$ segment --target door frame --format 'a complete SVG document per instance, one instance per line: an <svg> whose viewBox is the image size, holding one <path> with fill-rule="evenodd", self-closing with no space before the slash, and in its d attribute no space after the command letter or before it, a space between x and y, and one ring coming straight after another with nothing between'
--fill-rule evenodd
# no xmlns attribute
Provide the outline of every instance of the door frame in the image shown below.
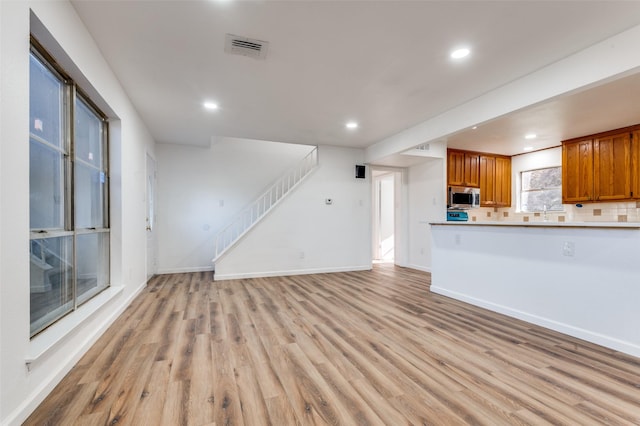
<svg viewBox="0 0 640 426"><path fill-rule="evenodd" d="M375 210L377 207L376 180L375 176L376 172L392 173L394 177L394 264L401 266L406 266L408 261L408 200L408 191L407 182L408 176L406 168L371 165L371 184L372 198L371 233L371 255L373 260L375 258L374 254L377 250L378 241L375 240L377 235L375 231L377 214Z"/></svg>
<svg viewBox="0 0 640 426"><path fill-rule="evenodd" d="M157 162L150 152L146 152L145 189L145 219L146 251L146 277L147 281L157 273L158 265L157 234Z"/></svg>

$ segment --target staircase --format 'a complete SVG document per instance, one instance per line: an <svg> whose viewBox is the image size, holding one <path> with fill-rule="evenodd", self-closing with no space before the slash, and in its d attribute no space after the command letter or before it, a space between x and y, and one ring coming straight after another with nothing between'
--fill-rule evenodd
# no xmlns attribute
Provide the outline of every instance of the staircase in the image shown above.
<svg viewBox="0 0 640 426"><path fill-rule="evenodd" d="M314 147L297 165L286 172L270 186L254 201L247 206L234 217L229 224L225 227L214 237L215 252L212 262L215 263L219 259L236 243L245 235L269 212L288 194L300 184L318 165L318 148Z"/></svg>
<svg viewBox="0 0 640 426"><path fill-rule="evenodd" d="M30 293L44 293L52 290L52 279L54 285L57 283L60 289L59 283L62 275L71 271L72 265L70 264L57 253L48 247L45 240L30 240Z"/></svg>

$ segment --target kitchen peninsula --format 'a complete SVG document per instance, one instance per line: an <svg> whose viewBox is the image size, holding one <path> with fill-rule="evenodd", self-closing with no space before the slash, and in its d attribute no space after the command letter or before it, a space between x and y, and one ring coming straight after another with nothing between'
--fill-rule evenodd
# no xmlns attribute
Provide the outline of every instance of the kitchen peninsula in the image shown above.
<svg viewBox="0 0 640 426"><path fill-rule="evenodd" d="M640 356L640 223L614 222L588 222L570 223L548 222L523 223L513 222L431 222L432 254L432 280L431 291L558 331L635 356Z"/></svg>

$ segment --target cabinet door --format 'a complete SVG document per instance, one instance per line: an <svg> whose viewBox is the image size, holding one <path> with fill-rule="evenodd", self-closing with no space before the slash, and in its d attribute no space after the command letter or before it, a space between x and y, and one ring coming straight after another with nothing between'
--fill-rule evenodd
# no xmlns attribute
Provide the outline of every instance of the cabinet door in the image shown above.
<svg viewBox="0 0 640 426"><path fill-rule="evenodd" d="M480 157L478 154L468 153L464 153L464 186L476 187L480 187L480 175L479 171L480 163Z"/></svg>
<svg viewBox="0 0 640 426"><path fill-rule="evenodd" d="M636 199L640 199L640 131L637 131L632 134L631 147L631 186L632 198Z"/></svg>
<svg viewBox="0 0 640 426"><path fill-rule="evenodd" d="M495 173L496 157L493 156L481 155L479 160L480 160L480 201L482 207L489 206L493 206L496 204L495 191Z"/></svg>
<svg viewBox="0 0 640 426"><path fill-rule="evenodd" d="M573 142L563 143L562 148L562 193L563 203L573 203L592 200L593 196L593 141L589 139Z"/></svg>
<svg viewBox="0 0 640 426"><path fill-rule="evenodd" d="M631 138L629 133L620 134L596 139L593 142L594 180L594 195L596 200L603 201L629 199L631 196L631 171L629 167L631 163Z"/></svg>
<svg viewBox="0 0 640 426"><path fill-rule="evenodd" d="M464 186L464 170L465 156L464 152L456 151L448 151L447 173L448 175L448 185L453 186Z"/></svg>
<svg viewBox="0 0 640 426"><path fill-rule="evenodd" d="M497 157L495 159L495 202L497 206L504 207L511 207L511 158Z"/></svg>

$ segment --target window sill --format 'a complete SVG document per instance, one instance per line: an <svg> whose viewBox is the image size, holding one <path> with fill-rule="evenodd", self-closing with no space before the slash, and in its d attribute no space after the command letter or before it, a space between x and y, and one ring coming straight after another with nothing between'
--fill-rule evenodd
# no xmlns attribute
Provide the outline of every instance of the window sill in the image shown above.
<svg viewBox="0 0 640 426"><path fill-rule="evenodd" d="M42 357L62 343L71 333L88 319L99 311L105 305L123 292L124 286L110 287L88 301L76 310L58 321L36 336L30 341L25 361L28 369L30 370L31 364L38 361Z"/></svg>

